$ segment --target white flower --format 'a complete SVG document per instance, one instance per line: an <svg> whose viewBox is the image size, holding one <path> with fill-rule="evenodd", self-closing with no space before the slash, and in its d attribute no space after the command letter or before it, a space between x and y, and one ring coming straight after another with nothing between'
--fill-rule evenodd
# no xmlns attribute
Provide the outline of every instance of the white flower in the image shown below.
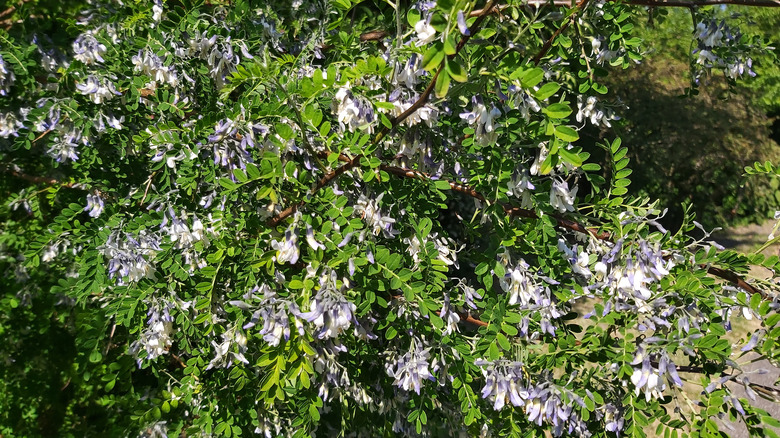
<svg viewBox="0 0 780 438"><path fill-rule="evenodd" d="M273 249L277 250L276 262L285 263L295 264L299 257L299 249L297 243L297 236L291 228L285 231L285 236L282 241L272 240L271 245Z"/></svg>
<svg viewBox="0 0 780 438"><path fill-rule="evenodd" d="M415 25L415 30L417 34L419 45L424 45L430 43L435 37L436 32L434 28L425 20L419 20Z"/></svg>
<svg viewBox="0 0 780 438"><path fill-rule="evenodd" d="M84 211L89 211L89 216L93 218L99 217L102 212L104 207L104 203L101 197L97 194L87 194L87 205L84 209Z"/></svg>
<svg viewBox="0 0 780 438"><path fill-rule="evenodd" d="M576 187L570 191L567 181L558 180L553 183L550 195L550 204L561 213L570 212L575 210L573 204L579 187Z"/></svg>

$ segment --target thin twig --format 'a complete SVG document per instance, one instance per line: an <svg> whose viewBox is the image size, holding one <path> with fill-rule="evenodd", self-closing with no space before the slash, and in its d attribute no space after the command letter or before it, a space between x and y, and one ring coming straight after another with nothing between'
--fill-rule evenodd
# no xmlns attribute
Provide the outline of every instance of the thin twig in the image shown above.
<svg viewBox="0 0 780 438"><path fill-rule="evenodd" d="M551 48L553 43L557 37L575 21L578 14L587 4L588 0L579 0L576 5L577 10L571 13L569 20L559 27L553 34L544 44L533 60L534 65L538 65L543 57L544 57Z"/></svg>
<svg viewBox="0 0 780 438"><path fill-rule="evenodd" d="M390 127L383 127L373 140L373 144L377 144L393 129L398 126L418 109L422 107L427 101L435 86L436 81L440 73L444 68L445 62L443 59L440 65L430 82L428 86L415 102L405 111L397 117L392 120ZM310 196L314 194L340 175L356 167L360 162L360 156L357 156L342 166L324 175L317 183L313 189L309 191ZM495 3L493 0L489 0L484 9L485 13L477 18L470 29L469 35L464 35L461 39L456 48L456 53L451 56L456 56L469 40L471 35L475 35L478 31L479 27ZM282 221L296 212L299 208L305 204L305 198L288 207L268 221L268 225L272 227L277 225Z"/></svg>

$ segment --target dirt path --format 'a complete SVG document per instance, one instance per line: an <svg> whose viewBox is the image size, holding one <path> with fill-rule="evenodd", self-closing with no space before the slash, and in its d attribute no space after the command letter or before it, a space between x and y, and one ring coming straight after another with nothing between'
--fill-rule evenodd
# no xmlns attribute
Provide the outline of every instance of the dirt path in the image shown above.
<svg viewBox="0 0 780 438"><path fill-rule="evenodd" d="M775 224L774 220L758 225L751 225L729 229L718 233L715 237L716 241L728 248L737 250L745 253L755 251L766 241ZM749 363L743 367L743 372L749 375L750 382L771 387L780 379L780 368L773 366L768 360L762 360L753 363ZM747 399L750 404L766 411L774 418L780 418L780 403L759 397L755 401L749 398L743 386L735 383L730 383L729 388L740 398ZM733 438L747 438L749 435L743 422L739 421L735 423L723 421L727 428L731 427L735 429L727 434ZM780 245L773 245L762 252L766 255L780 255ZM740 357L737 363L747 363L758 355L748 356ZM756 270L751 274L766 278L769 273ZM753 330L759 326L754 320L750 327L741 327L747 330Z"/></svg>

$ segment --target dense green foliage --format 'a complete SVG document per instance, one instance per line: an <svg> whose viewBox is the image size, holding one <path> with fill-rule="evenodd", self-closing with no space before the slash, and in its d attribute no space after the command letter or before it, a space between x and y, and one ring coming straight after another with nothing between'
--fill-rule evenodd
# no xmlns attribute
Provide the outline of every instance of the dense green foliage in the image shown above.
<svg viewBox="0 0 780 438"><path fill-rule="evenodd" d="M0 31L0 289L0 361L0 436L315 436L455 436L722 436L723 420L739 423L753 435L776 437L778 422L751 402L757 394L771 397L772 387L753 383L743 366L757 357L779 362L780 290L776 281L749 277L751 265L780 269L779 258L738 254L687 233L705 231L687 210L676 229L662 227L663 205L644 194L630 195L631 179L645 167L621 139L628 113L609 95L610 75L633 69L646 50L635 20L646 16L644 8L616 2L584 1L569 8L509 2L450 0L407 2L396 1L185 2L19 2ZM716 10L695 10L694 80L725 72L733 88L751 73L751 59L771 59L762 35L728 33ZM695 149L681 161L711 167L726 157ZM775 166L760 164L748 171L776 178ZM736 385L748 391L748 399L732 393ZM725 185L722 198L737 188Z"/></svg>

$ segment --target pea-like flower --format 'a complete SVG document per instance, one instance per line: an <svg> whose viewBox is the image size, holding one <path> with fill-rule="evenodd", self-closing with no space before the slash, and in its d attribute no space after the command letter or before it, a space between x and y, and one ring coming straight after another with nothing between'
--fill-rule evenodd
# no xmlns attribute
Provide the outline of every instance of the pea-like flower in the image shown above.
<svg viewBox="0 0 780 438"><path fill-rule="evenodd" d="M433 381L437 380L431 370L436 368L435 363L435 358L433 364L429 363L430 357L430 348L422 349L418 347L415 343L412 347L411 351L407 352L403 356L388 364L386 370L389 376L394 378L393 384L406 391L413 390L419 395L425 380Z"/></svg>
<svg viewBox="0 0 780 438"><path fill-rule="evenodd" d="M87 205L84 209L84 211L89 211L88 215L93 218L99 217L102 212L104 208L104 202L100 195L96 193L91 193L87 195Z"/></svg>
<svg viewBox="0 0 780 438"><path fill-rule="evenodd" d="M89 32L80 34L72 44L73 50L75 54L74 58L88 65L96 63L101 63L105 61L102 56L107 50L106 46L98 41L92 33Z"/></svg>
<svg viewBox="0 0 780 438"><path fill-rule="evenodd" d="M81 94L89 96L89 97L94 103L99 104L112 99L116 95L121 95L121 93L117 91L112 81L107 78L100 79L93 75L89 75L84 82L76 85L76 87Z"/></svg>
<svg viewBox="0 0 780 438"><path fill-rule="evenodd" d="M578 187L575 186L573 190L569 190L568 182L560 179L553 181L550 193L550 205L561 213L572 212L575 210L574 205L574 200L578 191Z"/></svg>
<svg viewBox="0 0 780 438"><path fill-rule="evenodd" d="M8 64L3 58L0 54L0 96L6 96L10 90L11 85L14 83L15 77L13 71Z"/></svg>

